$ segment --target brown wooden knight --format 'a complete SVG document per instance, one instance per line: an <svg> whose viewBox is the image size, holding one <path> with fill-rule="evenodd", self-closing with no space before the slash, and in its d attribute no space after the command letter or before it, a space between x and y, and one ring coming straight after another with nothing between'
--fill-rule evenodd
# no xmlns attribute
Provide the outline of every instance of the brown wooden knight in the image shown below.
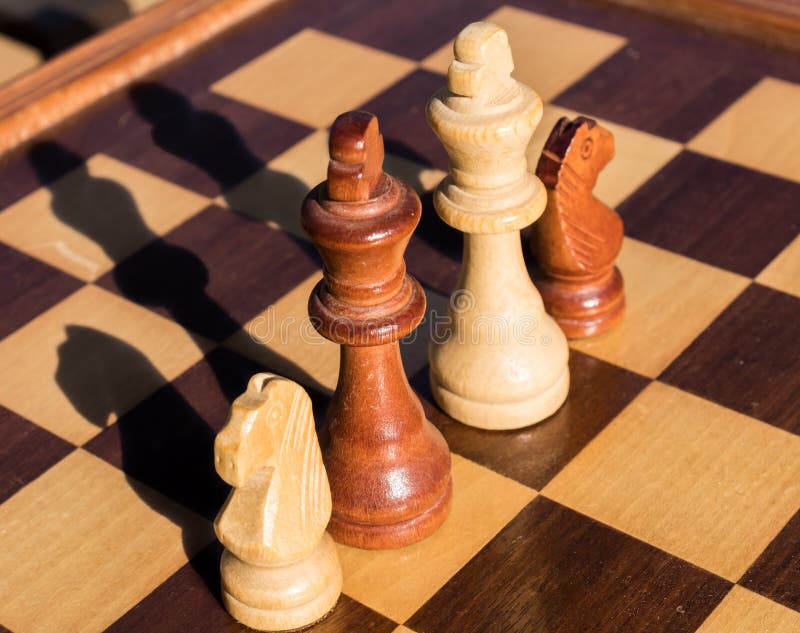
<svg viewBox="0 0 800 633"><path fill-rule="evenodd" d="M583 338L597 335L610 329L622 319L625 306L622 276L614 264L622 245L623 223L617 213L598 200L593 194L598 175L614 155L614 140L612 134L590 118L580 116L571 121L564 116L557 122L546 142L535 173L546 186L548 197L546 210L534 226L530 239L530 246L537 263L532 275L548 310L569 338Z"/></svg>

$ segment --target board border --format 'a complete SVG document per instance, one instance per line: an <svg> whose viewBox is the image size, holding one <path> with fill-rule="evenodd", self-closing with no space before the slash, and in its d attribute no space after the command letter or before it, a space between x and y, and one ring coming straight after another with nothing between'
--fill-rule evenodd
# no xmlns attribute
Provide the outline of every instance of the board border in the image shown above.
<svg viewBox="0 0 800 633"><path fill-rule="evenodd" d="M0 87L0 156L54 127L69 117L153 71L181 57L207 41L271 5L278 0L166 0L146 11L89 39Z"/></svg>

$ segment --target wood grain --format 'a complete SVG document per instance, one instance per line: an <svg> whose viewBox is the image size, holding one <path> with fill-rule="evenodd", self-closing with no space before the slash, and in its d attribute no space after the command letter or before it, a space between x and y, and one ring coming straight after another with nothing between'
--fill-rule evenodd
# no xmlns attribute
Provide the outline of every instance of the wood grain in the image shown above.
<svg viewBox="0 0 800 633"><path fill-rule="evenodd" d="M742 577L740 584L796 611L800 611L800 576L797 572L800 567L800 513L798 511Z"/></svg>
<svg viewBox="0 0 800 633"><path fill-rule="evenodd" d="M571 388L565 404L544 423L523 429L499 432L476 429L460 423L448 416L432 403L426 368L411 383L421 395L429 418L441 431L453 451L499 473L537 490L541 489L605 427L649 383L648 379L596 358L573 350L570 359Z"/></svg>
<svg viewBox="0 0 800 633"><path fill-rule="evenodd" d="M0 606L0 618L13 630L47 632L98 632L103 630L167 578L213 538L209 523L143 486L127 480L123 473L97 458L79 449L1 506L0 516L4 529L0 539L0 564L5 571L0 581L0 590L5 597ZM171 520L161 514L156 507L170 514ZM189 528L182 535L181 524Z"/></svg>
<svg viewBox="0 0 800 633"><path fill-rule="evenodd" d="M78 46L0 89L0 155L49 129L107 95L122 88L148 73L184 55L193 48L271 4L275 0L168 0Z"/></svg>
<svg viewBox="0 0 800 633"><path fill-rule="evenodd" d="M4 438L2 448L0 448L0 504L58 462L74 449L73 445L35 425L5 408L0 406L0 434Z"/></svg>
<svg viewBox="0 0 800 633"><path fill-rule="evenodd" d="M736 582L800 507L800 438L771 426L669 386L654 381L541 491L544 495L732 581Z"/></svg>
<svg viewBox="0 0 800 633"><path fill-rule="evenodd" d="M772 45L780 46L792 50L800 50L800 9L795 1L787 0L606 0L613 3L632 7L685 22L689 22L720 31L743 36Z"/></svg>
<svg viewBox="0 0 800 633"><path fill-rule="evenodd" d="M407 625L419 633L458 631L462 633L528 633L534 631L557 631L561 633L617 633L621 631L646 631L650 633L673 633L677 631L693 631L706 617L727 592L729 583L629 536L539 496L527 506L440 591L409 619Z"/></svg>
<svg viewBox="0 0 800 633"><path fill-rule="evenodd" d="M556 123L543 149L535 172L549 192L547 206L542 216L534 225L529 238L529 244L537 263L533 276L548 311L569 338L584 338L601 334L615 326L623 317L625 301L622 277L614 263L621 249L624 229L618 214L595 197L593 191L599 174L614 156L615 148L613 135L591 118L581 117L571 120L565 117Z"/></svg>
<svg viewBox="0 0 800 633"><path fill-rule="evenodd" d="M571 347L652 378L657 376L749 285L746 278L629 238L625 238L618 262L626 283L626 316L619 326L601 336L571 342Z"/></svg>
<svg viewBox="0 0 800 633"><path fill-rule="evenodd" d="M755 631L787 632L800 630L800 614L767 599L740 586L734 586L730 592L697 631L697 633L751 633Z"/></svg>
<svg viewBox="0 0 800 633"><path fill-rule="evenodd" d="M342 585L342 572L333 542L325 532L331 513L331 494L315 430L311 399L297 383L269 373L257 373L250 378L246 390L233 401L226 424L217 435L214 448L214 461L218 474L234 488L214 522L215 533L225 548L221 561L222 598L226 608L236 620L258 630L283 631L305 627L324 618L338 601Z"/></svg>
<svg viewBox="0 0 800 633"><path fill-rule="evenodd" d="M661 379L678 387L800 435L800 323L796 317L800 312L800 298L773 290L753 283L665 370Z"/></svg>
<svg viewBox="0 0 800 633"><path fill-rule="evenodd" d="M369 549L398 548L421 540L435 532L448 514L451 495L450 456L444 439L425 417L421 404L409 386L401 360L398 341L417 328L425 310L425 297L419 282L407 275L403 254L422 211L419 199L411 187L383 173L384 146L375 115L361 111L342 114L335 120L330 133L328 179L309 192L302 206L302 223L324 260L323 279L312 291L307 309L321 335L341 346L339 381L328 411L323 447L333 498L333 512L329 529L339 542Z"/></svg>
<svg viewBox="0 0 800 633"><path fill-rule="evenodd" d="M450 156L449 174L438 184L433 197L437 213L446 223L465 234L461 274L448 311L449 331L430 345L430 381L434 399L448 415L468 425L491 430L516 429L540 422L560 407L569 391L568 350L563 332L544 310L542 299L528 276L521 251L520 230L536 221L545 209L547 194L540 180L528 172L524 152L542 115L542 102L533 89L512 77L514 63L506 31L490 22L476 22L465 27L456 39L446 84L429 99L426 111L428 122Z"/></svg>
<svg viewBox="0 0 800 633"><path fill-rule="evenodd" d="M796 132L800 124L800 84L771 77L765 77L731 105L688 143L688 147L695 151L800 183L800 141ZM768 124L763 120L768 112Z"/></svg>
<svg viewBox="0 0 800 633"><path fill-rule="evenodd" d="M4 358L0 372L0 398L5 405L28 419L71 442L81 444L94 436L145 397L198 361L209 348L209 342L199 337L194 337L174 323L95 286L86 286L0 342L0 357ZM139 371L143 364L152 367L152 371ZM92 398L98 391L104 395L103 399ZM128 362L116 363L117 358L125 358Z"/></svg>
<svg viewBox="0 0 800 633"><path fill-rule="evenodd" d="M478 552L527 504L535 497L536 492L454 453L452 464L453 483L455 492L449 517L435 534L421 542L400 549L378 552L361 550L345 546L338 547L345 576L344 593L397 621L405 621L422 606L461 568Z"/></svg>

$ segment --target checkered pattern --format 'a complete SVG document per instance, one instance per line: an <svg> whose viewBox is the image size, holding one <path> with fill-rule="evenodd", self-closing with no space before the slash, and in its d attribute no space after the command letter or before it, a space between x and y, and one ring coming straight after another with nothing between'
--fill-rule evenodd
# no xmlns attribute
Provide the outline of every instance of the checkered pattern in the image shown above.
<svg viewBox="0 0 800 633"><path fill-rule="evenodd" d="M571 345L571 395L549 421L520 431L493 433L461 426L434 406L427 383L426 330L402 346L406 369L431 421L444 433L453 453L454 499L450 516L436 535L404 550L373 552L340 547L345 592L336 610L315 631L441 632L446 631L696 631L705 632L800 631L800 247L799 74L797 59L608 7L546 0L513 6L408 0L333 9L312 0L298 0L256 20L27 151L9 164L0 191L0 294L6 307L0 318L0 596L0 627L12 631L236 631L219 602L218 546L209 527L228 490L213 470L212 444L230 405L251 374L264 369L290 376L309 389L320 420L338 374L338 348L316 335L305 320L307 296L320 274L320 261L298 225L298 207L307 190L325 177L327 126L340 111L361 108L377 113L387 146L386 170L411 183L423 197L423 219L407 250L408 269L426 286L430 311L444 312L460 266L461 236L437 219L429 193L446 169L446 156L424 121L425 100L443 83L452 39L465 22L487 17L508 29L518 75L549 102L528 155L533 165L556 118L579 113L596 117L616 135L617 157L601 175L596 194L620 210L628 233L618 262L626 283L627 317L613 332Z"/></svg>

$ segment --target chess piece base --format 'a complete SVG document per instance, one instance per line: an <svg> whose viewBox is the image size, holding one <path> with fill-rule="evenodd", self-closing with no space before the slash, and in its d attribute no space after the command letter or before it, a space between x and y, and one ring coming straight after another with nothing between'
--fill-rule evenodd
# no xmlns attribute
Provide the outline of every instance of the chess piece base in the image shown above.
<svg viewBox="0 0 800 633"><path fill-rule="evenodd" d="M337 542L361 549L395 549L407 546L425 539L437 530L448 516L452 494L452 480L448 478L447 484L439 498L420 514L404 521L390 524L371 524L357 523L340 518L334 513L327 528Z"/></svg>
<svg viewBox="0 0 800 633"><path fill-rule="evenodd" d="M547 311L559 325L568 339L580 339L599 335L611 329L621 321L624 315L625 305L623 281L620 271L615 266L612 271L597 280L581 283L566 281L547 276L537 271L534 276L535 283L542 296Z"/></svg>
<svg viewBox="0 0 800 633"><path fill-rule="evenodd" d="M569 388L569 372L566 366L551 387L533 398L511 402L486 402L470 400L447 389L439 384L432 373L430 377L430 383L433 396L439 406L450 416L466 425L489 430L512 430L536 424L553 414L565 401Z"/></svg>
<svg viewBox="0 0 800 633"><path fill-rule="evenodd" d="M251 628L263 631L290 631L304 628L322 619L333 609L340 595L342 586L342 574L335 545L331 537L325 533L314 551L307 557L290 564L271 567L262 567L242 561L228 551L223 552L220 568L222 581L222 598L225 608L237 621Z"/></svg>

